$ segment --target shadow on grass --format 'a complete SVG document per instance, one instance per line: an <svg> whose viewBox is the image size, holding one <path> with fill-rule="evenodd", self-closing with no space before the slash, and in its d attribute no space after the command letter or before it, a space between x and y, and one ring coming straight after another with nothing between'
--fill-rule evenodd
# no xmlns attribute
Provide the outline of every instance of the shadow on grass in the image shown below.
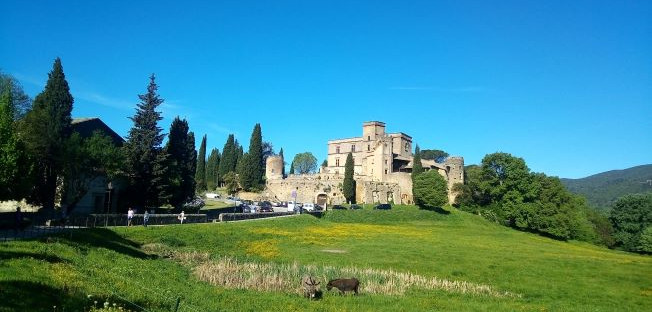
<svg viewBox="0 0 652 312"><path fill-rule="evenodd" d="M10 281L0 281L0 311L59 311L63 308L72 311L83 311L84 307L88 300L81 294L69 294L66 290L55 288L45 284L26 281L20 281L10 280Z"/></svg>
<svg viewBox="0 0 652 312"><path fill-rule="evenodd" d="M43 254L28 252L0 251L0 260L5 260L25 258L31 258L45 261L51 263L58 263L66 261L54 255Z"/></svg>
<svg viewBox="0 0 652 312"><path fill-rule="evenodd" d="M426 206L424 207L420 207L420 211L421 210L431 211L446 215L450 214L451 212L440 207L430 207Z"/></svg>
<svg viewBox="0 0 652 312"><path fill-rule="evenodd" d="M148 259L152 257L139 249L140 245L133 241L126 239L115 232L111 230L103 228L94 228L90 229L80 229L73 232L71 236L65 235L65 240L61 241L75 247L82 246L100 248L104 248L132 257L142 259Z"/></svg>

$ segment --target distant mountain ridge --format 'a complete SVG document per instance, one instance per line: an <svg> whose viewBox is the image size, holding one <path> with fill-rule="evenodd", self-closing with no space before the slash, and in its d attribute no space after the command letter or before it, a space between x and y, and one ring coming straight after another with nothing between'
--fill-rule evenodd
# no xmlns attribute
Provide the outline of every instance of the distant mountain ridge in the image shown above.
<svg viewBox="0 0 652 312"><path fill-rule="evenodd" d="M561 181L566 187L571 192L585 196L590 206L602 211L609 211L612 203L620 197L628 194L639 193L643 193L652 191L652 164L648 164L621 170L614 170L601 173L578 179L568 179L562 178Z"/></svg>

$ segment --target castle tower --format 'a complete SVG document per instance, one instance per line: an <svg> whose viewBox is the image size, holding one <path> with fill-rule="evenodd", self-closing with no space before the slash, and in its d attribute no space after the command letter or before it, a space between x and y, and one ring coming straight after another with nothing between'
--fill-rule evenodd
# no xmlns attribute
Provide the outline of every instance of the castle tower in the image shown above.
<svg viewBox="0 0 652 312"><path fill-rule="evenodd" d="M362 137L363 141L374 141L379 138L385 135L385 123L377 121L369 121L363 123L363 135Z"/></svg>
<svg viewBox="0 0 652 312"><path fill-rule="evenodd" d="M457 194L452 191L453 185L459 183L464 183L464 158L457 156L451 156L453 157L448 157L444 163L446 169L447 175L449 195L449 203L454 203Z"/></svg>
<svg viewBox="0 0 652 312"><path fill-rule="evenodd" d="M283 174L284 160L282 156L269 156L266 161L266 173L265 175L267 180L274 180L283 179Z"/></svg>

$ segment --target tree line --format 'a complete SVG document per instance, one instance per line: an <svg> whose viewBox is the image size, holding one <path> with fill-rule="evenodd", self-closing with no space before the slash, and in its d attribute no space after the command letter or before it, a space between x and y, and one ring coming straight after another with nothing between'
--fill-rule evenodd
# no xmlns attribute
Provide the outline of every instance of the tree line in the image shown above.
<svg viewBox="0 0 652 312"><path fill-rule="evenodd" d="M91 181L103 176L109 181L125 185L122 209L130 205L141 209L169 205L178 211L194 198L196 192L227 185L246 190L260 190L264 184L264 159L274 153L271 143L263 142L260 124L255 125L247 154L233 136L229 135L221 153L214 148L206 160L206 135L204 135L198 153L195 147L195 137L186 119L174 118L166 135L159 125L162 118L159 106L165 101L160 97L154 74L150 77L146 92L140 95L135 114L130 118L133 124L123 145L113 139L105 133L98 131L86 137L75 131L71 115L74 101L59 58L56 58L45 87L32 102L12 76L0 73L0 200L17 200L26 199L28 203L52 210L58 202L67 202L67 213L73 212L76 205L88 190Z"/></svg>

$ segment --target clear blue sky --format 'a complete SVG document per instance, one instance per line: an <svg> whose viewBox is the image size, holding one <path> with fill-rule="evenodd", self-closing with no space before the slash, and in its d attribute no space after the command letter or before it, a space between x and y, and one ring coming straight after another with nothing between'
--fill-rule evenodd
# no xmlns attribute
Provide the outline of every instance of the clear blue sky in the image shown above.
<svg viewBox="0 0 652 312"><path fill-rule="evenodd" d="M264 139L273 143L276 151L283 146L287 159L299 152L310 151L321 161L326 157L327 140L361 135L362 121L377 120L386 122L388 132L406 132L424 149L439 149L464 157L467 164L479 163L484 155L501 150L524 158L532 170L562 177L577 178L604 171L652 163L652 1L234 1L3 1L0 28L0 70L17 77L32 98L42 90L55 57L60 57L75 100L73 117L100 117L120 134L126 137L139 95L145 92L149 74L156 73L160 95L164 98L162 126L167 133L172 119L178 115L187 120L198 138L207 133L209 148L222 148L229 132L247 147L254 123L261 122Z"/></svg>

